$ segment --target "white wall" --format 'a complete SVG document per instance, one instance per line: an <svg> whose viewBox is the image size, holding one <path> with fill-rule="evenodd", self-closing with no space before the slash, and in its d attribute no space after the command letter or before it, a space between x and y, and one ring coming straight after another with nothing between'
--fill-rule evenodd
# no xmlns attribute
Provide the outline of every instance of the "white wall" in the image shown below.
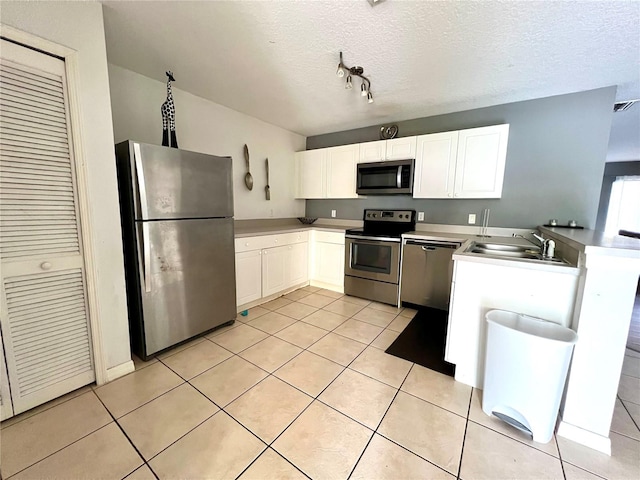
<svg viewBox="0 0 640 480"><path fill-rule="evenodd" d="M81 220L89 223L95 234L94 250L97 273L98 321L100 321L107 369L130 361L130 353L126 301L115 166L112 124L102 6L93 2L2 2L2 23L76 50L78 66L77 91L81 117L80 132L86 165L90 211L90 216Z"/></svg>
<svg viewBox="0 0 640 480"><path fill-rule="evenodd" d="M176 129L179 148L233 158L235 219L278 218L304 216L305 201L294 199L294 151L305 150L306 138L297 134L180 90L180 72L173 72L176 80L172 85L176 114ZM166 83L152 79L109 63L109 73L114 131L116 143L128 139L160 145L162 140L162 120L160 108L166 97ZM246 171L243 149L245 142L249 148L254 187L250 192L243 183ZM266 201L264 188L266 184L265 157L269 157L271 201Z"/></svg>

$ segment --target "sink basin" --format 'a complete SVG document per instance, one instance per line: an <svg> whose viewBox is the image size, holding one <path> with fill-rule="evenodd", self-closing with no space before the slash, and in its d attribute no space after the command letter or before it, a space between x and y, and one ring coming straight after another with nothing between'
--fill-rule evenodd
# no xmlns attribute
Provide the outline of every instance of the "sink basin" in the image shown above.
<svg viewBox="0 0 640 480"><path fill-rule="evenodd" d="M523 252L539 252L540 248L533 245L523 245L501 244L493 243L477 242L474 244L474 248L483 249L483 250L501 252L512 252L516 253Z"/></svg>
<svg viewBox="0 0 640 480"><path fill-rule="evenodd" d="M518 258L539 259L542 257L538 254L534 253L523 250L509 251L511 250L495 250L483 248L476 248L470 249L471 253L476 253L494 255L507 257Z"/></svg>
<svg viewBox="0 0 640 480"><path fill-rule="evenodd" d="M566 264L562 259L556 258L546 258L541 255L539 247L534 246L491 243L481 242L474 242L465 252L503 258L507 258L517 260L533 261L549 263Z"/></svg>

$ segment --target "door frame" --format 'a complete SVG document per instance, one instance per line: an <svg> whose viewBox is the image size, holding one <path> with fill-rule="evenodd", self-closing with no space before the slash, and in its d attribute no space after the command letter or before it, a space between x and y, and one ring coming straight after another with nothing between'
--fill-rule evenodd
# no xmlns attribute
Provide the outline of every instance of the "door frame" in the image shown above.
<svg viewBox="0 0 640 480"><path fill-rule="evenodd" d="M80 216L80 230L82 237L82 252L85 271L89 324L93 354L95 377L98 386L110 380L107 370L103 345L103 336L99 316L98 299L96 287L97 272L94 257L96 241L89 214L88 181L86 167L86 158L82 133L78 88L78 54L75 50L4 24L0 24L3 38L60 58L64 61L67 87L69 119L71 126L71 145L76 176L77 197Z"/></svg>

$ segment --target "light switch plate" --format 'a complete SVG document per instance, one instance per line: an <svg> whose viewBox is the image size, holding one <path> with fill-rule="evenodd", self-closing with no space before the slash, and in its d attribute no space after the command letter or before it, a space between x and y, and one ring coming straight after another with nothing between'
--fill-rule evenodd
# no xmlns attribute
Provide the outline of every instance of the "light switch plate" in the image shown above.
<svg viewBox="0 0 640 480"><path fill-rule="evenodd" d="M424 221L424 212L418 212L418 216L417 220L420 221Z"/></svg>
<svg viewBox="0 0 640 480"><path fill-rule="evenodd" d="M336 217L337 211L335 210L331 210L331 217L334 218Z"/></svg>
<svg viewBox="0 0 640 480"><path fill-rule="evenodd" d="M476 214L469 214L468 217L468 224L475 224L476 222Z"/></svg>

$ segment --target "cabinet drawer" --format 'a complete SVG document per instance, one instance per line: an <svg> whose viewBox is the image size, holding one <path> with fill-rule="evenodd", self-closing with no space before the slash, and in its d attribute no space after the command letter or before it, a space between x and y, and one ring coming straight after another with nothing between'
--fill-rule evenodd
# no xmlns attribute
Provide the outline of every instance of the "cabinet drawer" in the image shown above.
<svg viewBox="0 0 640 480"><path fill-rule="evenodd" d="M314 231L314 240L317 242L330 243L344 245L345 243L345 234L342 232L315 231Z"/></svg>
<svg viewBox="0 0 640 480"><path fill-rule="evenodd" d="M298 243L303 243L308 241L308 231L302 231L300 232L295 232L279 235L280 239L281 245L288 245Z"/></svg>
<svg viewBox="0 0 640 480"><path fill-rule="evenodd" d="M256 236L258 237L243 237L235 239L235 251L236 253L255 250L259 250L263 248L262 239L265 237Z"/></svg>

